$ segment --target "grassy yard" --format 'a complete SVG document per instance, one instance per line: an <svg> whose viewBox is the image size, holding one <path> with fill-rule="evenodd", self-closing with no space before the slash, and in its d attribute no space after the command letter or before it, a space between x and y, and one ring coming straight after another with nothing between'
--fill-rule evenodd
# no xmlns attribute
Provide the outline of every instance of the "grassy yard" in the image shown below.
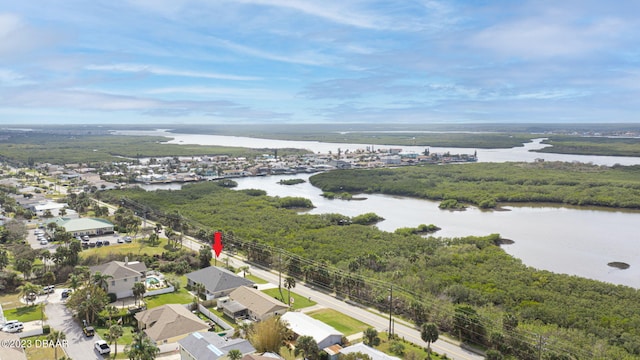
<svg viewBox="0 0 640 360"><path fill-rule="evenodd" d="M147 297L144 300L146 304L148 309L154 308L162 305L169 304L187 304L193 302L193 296L185 288L181 288L181 289L175 292L171 293L153 296Z"/></svg>
<svg viewBox="0 0 640 360"><path fill-rule="evenodd" d="M138 254L159 255L166 251L165 247L167 244L167 239L161 239L159 245L153 247L141 242L139 238L130 243L118 244L116 241L117 237L113 237L110 245L97 248L91 248L83 250L81 255L84 256L98 255L96 256L104 257L109 254L130 254L128 253Z"/></svg>
<svg viewBox="0 0 640 360"><path fill-rule="evenodd" d="M252 281L257 284L264 284L268 283L267 281L263 279L253 275L249 274L247 274L246 277L246 279L248 279ZM240 276L240 273L239 274Z"/></svg>
<svg viewBox="0 0 640 360"><path fill-rule="evenodd" d="M0 295L0 304L4 310L19 307L24 305L20 300L20 295L18 291L14 292Z"/></svg>
<svg viewBox="0 0 640 360"><path fill-rule="evenodd" d="M326 308L328 309L322 309L308 313L308 315L333 327L340 332L347 336L361 332L368 328L370 326L358 320L343 314L335 310Z"/></svg>
<svg viewBox="0 0 640 360"><path fill-rule="evenodd" d="M4 315L7 320L18 320L22 322L26 322L38 320L41 320L43 314L39 305L31 305L29 306L25 306L8 310L4 310ZM44 319L46 319L46 315L44 315Z"/></svg>
<svg viewBox="0 0 640 360"><path fill-rule="evenodd" d="M27 346L24 348L26 355L27 359L54 359L55 351L53 347L43 346L39 345L46 341L47 335L41 335L39 336L35 336L22 339L26 344L30 344L32 346ZM62 348L58 347L57 352L58 359L66 355Z"/></svg>
<svg viewBox="0 0 640 360"><path fill-rule="evenodd" d="M292 307L293 311L311 306L316 305L317 303L297 294L292 291L290 296L293 298ZM263 290L263 292L277 299L283 301L286 305L288 302L281 299L279 290L277 288L271 289ZM288 289L283 288L282 293L286 298L288 294Z"/></svg>
<svg viewBox="0 0 640 360"><path fill-rule="evenodd" d="M397 341L401 342L404 347L404 355L414 352L417 354L417 359L426 359L427 353L425 349L409 342L404 341L401 339L396 340ZM390 348L393 341L389 342L387 333L378 333L381 340L381 344L375 348L384 352L389 355L403 357L390 351ZM431 356L431 360L437 360L446 359L432 351Z"/></svg>

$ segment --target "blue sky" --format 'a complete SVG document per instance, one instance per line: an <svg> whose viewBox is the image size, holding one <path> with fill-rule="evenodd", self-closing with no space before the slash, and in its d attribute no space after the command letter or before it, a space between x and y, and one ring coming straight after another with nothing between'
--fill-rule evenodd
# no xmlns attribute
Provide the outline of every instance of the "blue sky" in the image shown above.
<svg viewBox="0 0 640 360"><path fill-rule="evenodd" d="M492 1L405 1L191 0L110 0L18 1L0 0L0 124L54 124L107 123L111 124L236 123L472 123L491 122L604 123L640 121L640 2L634 0Z"/></svg>

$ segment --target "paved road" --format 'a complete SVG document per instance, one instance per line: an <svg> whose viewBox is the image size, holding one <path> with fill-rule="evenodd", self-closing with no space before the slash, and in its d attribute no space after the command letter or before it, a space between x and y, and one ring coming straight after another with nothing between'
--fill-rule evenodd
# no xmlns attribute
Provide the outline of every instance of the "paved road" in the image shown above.
<svg viewBox="0 0 640 360"><path fill-rule="evenodd" d="M389 319L388 314L384 316L374 313L369 309L365 309L347 303L323 292L317 290L303 283L296 283L295 292L302 296L309 297L314 301L325 307L334 309L342 313L369 324L379 331L388 331ZM468 350L462 348L455 343L439 340L432 344L431 347L434 351L442 355L445 354L450 358L456 360L479 360L484 359L484 357ZM428 346L420 337L420 332L412 326L408 326L399 321L395 321L394 329L394 333L403 338L422 347ZM273 284L278 284L278 274L251 265L250 272L256 276L266 280ZM197 250L203 245L191 238L185 238L183 245L192 249ZM240 259L229 257L229 264L234 267L244 266L249 264ZM219 263L223 263L225 255L221 255Z"/></svg>
<svg viewBox="0 0 640 360"><path fill-rule="evenodd" d="M295 292L303 296L309 297L314 301L323 306L334 309L370 325L379 331L387 331L389 322L388 314L383 316L362 308L347 303L323 292L319 291L302 283L296 283ZM484 357L468 350L462 348L452 340L446 341L441 335L441 339L432 344L431 347L434 351L442 355L445 354L451 359L456 360L482 360ZM394 333L403 338L425 348L427 344L421 339L419 331L412 326L407 326L402 322L396 321L394 327ZM278 284L278 274L255 267L251 267L251 273L274 284ZM191 237L185 236L183 246L198 251L203 244ZM231 266L236 267L250 265L241 259L229 257L229 262ZM219 259L222 264L224 260L226 253L222 254ZM154 222L147 220L147 226L155 226Z"/></svg>
<svg viewBox="0 0 640 360"><path fill-rule="evenodd" d="M81 327L74 319L73 315L63 302L55 299L60 299L59 289L48 302L45 308L45 312L48 318L48 324L54 329L65 333L68 346L64 349L68 357L74 360L81 360L104 359L104 357L94 350L94 342L102 338L97 334L90 338L85 337Z"/></svg>

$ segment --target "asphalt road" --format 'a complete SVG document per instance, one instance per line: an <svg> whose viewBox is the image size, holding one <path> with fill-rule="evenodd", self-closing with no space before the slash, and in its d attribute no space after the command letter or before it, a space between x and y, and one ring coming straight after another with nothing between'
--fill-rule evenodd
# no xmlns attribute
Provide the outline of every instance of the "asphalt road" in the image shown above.
<svg viewBox="0 0 640 360"><path fill-rule="evenodd" d="M321 305L338 311L370 325L380 332L388 330L389 323L389 319L388 315L377 314L368 309L363 308L349 304L332 296L306 285L307 284L297 282L294 292L302 296L307 297ZM450 359L459 360L480 360L485 358L483 356L462 348L458 345L452 342L445 341L441 335L441 339L431 344L432 350L442 355L446 354ZM423 347L428 345L421 339L419 330L404 324L403 322L395 321L394 329L394 333L408 341ZM273 284L278 284L278 274L254 266L250 266L250 273L256 276L268 281ZM189 238L185 238L183 245L188 247L197 251L203 244ZM229 264L234 267L244 266L249 264L240 259L229 257ZM223 253L218 260L221 264L226 254Z"/></svg>
<svg viewBox="0 0 640 360"><path fill-rule="evenodd" d="M387 331L389 322L389 315L379 314L363 308L349 304L332 296L308 286L303 283L296 283L295 292L303 296L309 297L320 305L331 308L370 325L379 331ZM483 360L484 356L462 348L454 341L444 339L446 338L440 335L440 339L431 345L432 350L442 355L446 354L450 359L457 360ZM419 330L411 326L407 326L402 322L396 321L394 327L394 333L404 339L420 346L425 347L428 345L421 339ZM237 267L249 265L251 273L274 284L278 285L278 274L252 266L241 259L229 257L230 266ZM202 244L191 237L185 236L183 243L184 246L197 251L201 248ZM228 254L223 252L218 260L222 261ZM147 220L147 226L156 226L152 221ZM103 205L107 204L99 202Z"/></svg>
<svg viewBox="0 0 640 360"><path fill-rule="evenodd" d="M52 295L45 308L45 312L48 318L48 323L51 328L65 333L68 346L64 348L67 356L74 360L80 360L105 359L94 348L95 341L100 340L100 336L96 333L95 336L87 338L82 331L82 327L75 321L71 312L60 299L60 294L61 290L56 290L56 293Z"/></svg>

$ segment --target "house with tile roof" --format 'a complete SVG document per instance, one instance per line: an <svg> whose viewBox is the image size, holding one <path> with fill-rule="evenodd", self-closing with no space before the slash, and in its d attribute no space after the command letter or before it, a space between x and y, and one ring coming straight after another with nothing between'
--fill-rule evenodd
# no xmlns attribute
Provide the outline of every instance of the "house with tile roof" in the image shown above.
<svg viewBox="0 0 640 360"><path fill-rule="evenodd" d="M107 282L107 289L105 289L107 293L114 293L118 299L133 296L133 287L135 283L144 281L147 268L144 262L130 261L126 260L125 262L113 261L99 265L90 267L90 273L94 274L99 271L102 274L111 276Z"/></svg>
<svg viewBox="0 0 640 360"><path fill-rule="evenodd" d="M187 286L192 287L197 283L202 283L205 287L206 291L205 295L207 300L221 297L229 295L234 290L242 286L247 286L252 287L254 282L223 268L212 266L211 266L186 274L187 280Z"/></svg>
<svg viewBox="0 0 640 360"><path fill-rule="evenodd" d="M207 332L210 326L190 311L183 305L178 304L168 304L137 313L136 312L135 317L138 322L138 328L146 333L146 335L157 344L164 344L176 342L195 332Z"/></svg>

